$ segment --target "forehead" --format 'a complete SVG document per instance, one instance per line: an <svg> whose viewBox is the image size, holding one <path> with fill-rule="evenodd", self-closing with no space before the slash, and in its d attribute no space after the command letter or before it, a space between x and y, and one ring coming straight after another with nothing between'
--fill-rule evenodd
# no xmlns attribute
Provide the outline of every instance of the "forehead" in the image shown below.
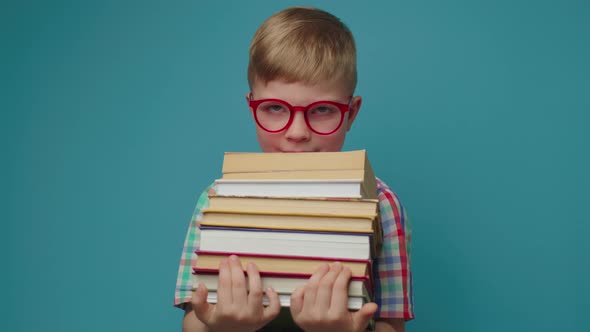
<svg viewBox="0 0 590 332"><path fill-rule="evenodd" d="M293 105L306 105L319 100L323 100L336 101L346 103L350 96L345 84L338 82L327 82L316 84L312 84L301 82L288 82L280 80L274 80L266 83L259 82L255 82L252 87L252 91L254 99L263 99L274 98L284 100Z"/></svg>

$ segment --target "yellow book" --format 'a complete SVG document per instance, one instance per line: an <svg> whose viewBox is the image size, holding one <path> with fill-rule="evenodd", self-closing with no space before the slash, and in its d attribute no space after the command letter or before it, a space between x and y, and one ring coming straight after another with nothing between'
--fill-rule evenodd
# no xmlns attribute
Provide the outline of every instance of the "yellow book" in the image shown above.
<svg viewBox="0 0 590 332"><path fill-rule="evenodd" d="M376 198L377 190L376 179L365 150L337 152L278 153L239 153L225 152L222 170L223 174L222 180L329 180L345 182L353 181L360 183L362 192L359 197L370 198Z"/></svg>
<svg viewBox="0 0 590 332"><path fill-rule="evenodd" d="M312 274L323 264L331 264L338 261L344 266L350 268L352 272L352 277L364 277L372 275L370 260L336 259L325 257L310 257L296 256L249 254L240 253L238 255L244 271L246 271L246 265L250 262L255 263L261 273L289 273ZM217 252L196 250L197 258L195 269L218 269L221 260L235 253L227 252Z"/></svg>
<svg viewBox="0 0 590 332"><path fill-rule="evenodd" d="M203 216L200 222L201 227L222 227L245 228L304 231L334 232L345 233L358 233L373 234L372 247L372 251L376 253L380 248L382 244L383 238L381 223L379 216L345 214L331 214L319 213L315 214L295 212L286 214L281 213L234 211L215 210L210 208L202 209Z"/></svg>
<svg viewBox="0 0 590 332"><path fill-rule="evenodd" d="M203 216L199 225L208 226L237 227L248 228L285 229L342 232L381 233L378 226L376 218L371 218L365 215L310 214L300 213L287 214L260 212L256 213L248 212L215 210L208 208L202 210Z"/></svg>
<svg viewBox="0 0 590 332"><path fill-rule="evenodd" d="M298 273L291 274L277 273L260 273L260 277L262 288L272 287L278 294L290 294L294 292L296 288L303 286L308 282L311 275ZM210 291L216 291L218 288L218 269L193 269L192 279L193 291L201 282ZM372 282L365 277L357 278L350 279L348 291L348 296L359 297L372 298ZM246 277L246 287L249 288L249 284Z"/></svg>
<svg viewBox="0 0 590 332"><path fill-rule="evenodd" d="M264 197L251 197L209 195L209 210L235 212L268 213L277 213L288 214L292 213L315 214L340 215L365 215L372 218L378 217L379 211L379 201L375 199L357 199L349 198L339 199L317 198Z"/></svg>

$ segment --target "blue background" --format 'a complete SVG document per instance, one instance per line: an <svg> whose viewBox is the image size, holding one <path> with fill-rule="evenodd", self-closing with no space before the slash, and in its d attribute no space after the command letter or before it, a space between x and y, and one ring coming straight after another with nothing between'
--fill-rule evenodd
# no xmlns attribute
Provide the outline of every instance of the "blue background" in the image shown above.
<svg viewBox="0 0 590 332"><path fill-rule="evenodd" d="M273 12L302 2L255 1L18 1L2 3L0 25L3 36L0 96L2 144L2 251L9 263L2 270L2 331L180 331L182 312L172 307L178 262L188 222L200 191L220 174L223 151L258 151L254 128L244 101L249 42L259 24ZM365 98L360 115L347 139L345 149L367 149L376 173L394 188L410 213L414 229L413 265L417 319L408 324L408 331L590 331L588 218L585 207L589 200L590 22L590 7L586 1L434 1L344 2L304 2L333 12L349 25L357 40L359 77L357 93Z"/></svg>

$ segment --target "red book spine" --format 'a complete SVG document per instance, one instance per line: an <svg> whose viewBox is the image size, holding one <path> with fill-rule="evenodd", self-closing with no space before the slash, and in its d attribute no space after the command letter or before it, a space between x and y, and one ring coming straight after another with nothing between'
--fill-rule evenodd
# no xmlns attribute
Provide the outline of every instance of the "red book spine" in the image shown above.
<svg viewBox="0 0 590 332"><path fill-rule="evenodd" d="M197 250L194 252L198 255L207 255L226 256L235 255L239 257L261 257L283 259L298 259L313 260L331 262L352 262L365 263L371 265L371 260L359 259L335 258L328 257L314 256L306 256L284 255L268 254L246 253L234 253L230 252L210 251Z"/></svg>
<svg viewBox="0 0 590 332"><path fill-rule="evenodd" d="M359 262L367 264L368 276L352 276L351 280L361 280L366 279L369 292L374 293L373 276L373 269L371 260L355 259L346 259L312 256L296 256L284 255L262 254L238 253L211 251L195 250L196 255L207 255L226 256L235 255L239 257L262 257L282 259L301 259L331 262ZM294 273L274 272L264 271L259 274L262 276L274 276L300 278L309 278L312 274L298 273ZM200 268L193 268L193 274L200 273L205 270L207 274L218 273L218 269Z"/></svg>

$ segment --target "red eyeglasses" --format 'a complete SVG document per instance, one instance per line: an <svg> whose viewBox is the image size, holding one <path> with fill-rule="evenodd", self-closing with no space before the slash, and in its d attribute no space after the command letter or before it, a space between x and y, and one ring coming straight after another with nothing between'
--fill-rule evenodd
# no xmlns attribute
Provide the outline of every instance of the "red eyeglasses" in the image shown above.
<svg viewBox="0 0 590 332"><path fill-rule="evenodd" d="M255 120L262 129L268 132L275 133L280 132L290 127L294 118L295 112L300 111L304 112L304 118L307 125L313 132L322 135L329 135L337 131L342 125L345 113L350 110L350 103L352 99L346 104L339 103L331 101L318 101L306 106L294 106L280 99L268 99L252 100L252 94L250 94L248 104L253 110Z"/></svg>

